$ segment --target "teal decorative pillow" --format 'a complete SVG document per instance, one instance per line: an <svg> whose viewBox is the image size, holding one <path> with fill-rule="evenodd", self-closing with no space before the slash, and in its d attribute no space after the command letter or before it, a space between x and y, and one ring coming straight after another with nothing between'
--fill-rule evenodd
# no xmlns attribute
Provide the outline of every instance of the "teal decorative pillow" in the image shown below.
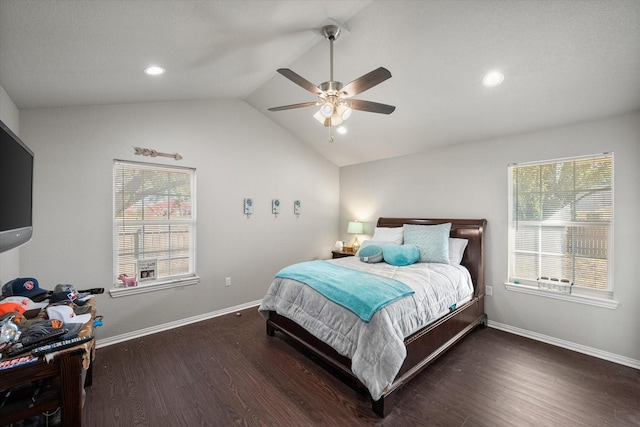
<svg viewBox="0 0 640 427"><path fill-rule="evenodd" d="M382 247L387 242L381 241L365 240L361 242L361 245L359 249L356 253L355 255L358 256L360 255L360 251L361 251L366 247L372 245L378 246Z"/></svg>
<svg viewBox="0 0 640 427"><path fill-rule="evenodd" d="M417 246L409 244L401 245L393 243L386 243L383 248L383 257L385 262L391 265L398 266L406 266L415 263L419 258L420 252Z"/></svg>
<svg viewBox="0 0 640 427"><path fill-rule="evenodd" d="M438 263L449 264L449 239L451 223L446 223L437 225L419 225L405 224L403 227L405 244L414 244L419 248L420 254L419 262Z"/></svg>
<svg viewBox="0 0 640 427"><path fill-rule="evenodd" d="M358 253L359 258L362 262L371 263L380 263L383 259L383 248L379 246L375 245L368 245L365 247L360 249Z"/></svg>

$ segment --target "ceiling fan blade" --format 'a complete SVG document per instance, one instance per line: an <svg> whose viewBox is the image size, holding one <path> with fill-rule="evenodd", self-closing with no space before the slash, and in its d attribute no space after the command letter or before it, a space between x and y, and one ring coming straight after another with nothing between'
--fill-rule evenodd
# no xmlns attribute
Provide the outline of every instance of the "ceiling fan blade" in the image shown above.
<svg viewBox="0 0 640 427"><path fill-rule="evenodd" d="M359 100L349 100L344 103L348 106L353 109L362 111L378 113L386 114L390 114L394 111L396 107L394 106L369 101Z"/></svg>
<svg viewBox="0 0 640 427"><path fill-rule="evenodd" d="M354 96L371 88L391 77L391 73L385 67L380 67L360 77L344 86L341 91L344 94L343 97L349 97Z"/></svg>
<svg viewBox="0 0 640 427"><path fill-rule="evenodd" d="M311 101L313 102L309 102L294 104L277 107L268 108L269 111L279 111L305 107L317 105L317 101Z"/></svg>
<svg viewBox="0 0 640 427"><path fill-rule="evenodd" d="M319 95L323 93L318 87L314 85L310 82L296 73L289 69L283 68L277 70L279 73L290 80L306 90L316 95Z"/></svg>

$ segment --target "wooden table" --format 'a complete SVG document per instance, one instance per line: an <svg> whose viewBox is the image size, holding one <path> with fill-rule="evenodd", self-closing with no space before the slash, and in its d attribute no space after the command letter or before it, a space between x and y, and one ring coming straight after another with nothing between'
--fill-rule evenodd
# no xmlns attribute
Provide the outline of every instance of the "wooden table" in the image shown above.
<svg viewBox="0 0 640 427"><path fill-rule="evenodd" d="M345 257L354 256L355 254L355 252L354 251L344 250L332 250L332 257L333 259Z"/></svg>

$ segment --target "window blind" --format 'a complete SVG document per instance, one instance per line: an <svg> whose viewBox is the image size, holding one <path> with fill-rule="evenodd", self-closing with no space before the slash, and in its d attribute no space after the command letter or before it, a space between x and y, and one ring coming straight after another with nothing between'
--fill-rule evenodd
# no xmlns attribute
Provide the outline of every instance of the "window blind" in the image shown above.
<svg viewBox="0 0 640 427"><path fill-rule="evenodd" d="M613 195L613 154L607 153L601 155L536 163L510 165L509 170L510 191L509 234L509 281L524 283L536 282L541 278L567 280L575 286L600 290L611 290L610 270L612 255Z"/></svg>
<svg viewBox="0 0 640 427"><path fill-rule="evenodd" d="M195 169L115 160L114 165L114 276L124 273L131 278L136 276L137 261L153 259L157 261L156 279L163 280L194 275L195 246L194 242L195 228L194 193Z"/></svg>

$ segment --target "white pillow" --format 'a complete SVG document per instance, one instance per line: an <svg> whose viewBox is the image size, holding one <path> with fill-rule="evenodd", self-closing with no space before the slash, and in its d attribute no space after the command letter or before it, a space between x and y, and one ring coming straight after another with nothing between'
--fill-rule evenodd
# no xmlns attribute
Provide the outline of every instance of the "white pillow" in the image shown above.
<svg viewBox="0 0 640 427"><path fill-rule="evenodd" d="M403 227L375 227L374 234L371 240L376 241L392 242L401 245L404 243L403 232Z"/></svg>
<svg viewBox="0 0 640 427"><path fill-rule="evenodd" d="M461 262L466 248L468 244L468 239L453 238L449 238L449 261L451 265L459 265Z"/></svg>

